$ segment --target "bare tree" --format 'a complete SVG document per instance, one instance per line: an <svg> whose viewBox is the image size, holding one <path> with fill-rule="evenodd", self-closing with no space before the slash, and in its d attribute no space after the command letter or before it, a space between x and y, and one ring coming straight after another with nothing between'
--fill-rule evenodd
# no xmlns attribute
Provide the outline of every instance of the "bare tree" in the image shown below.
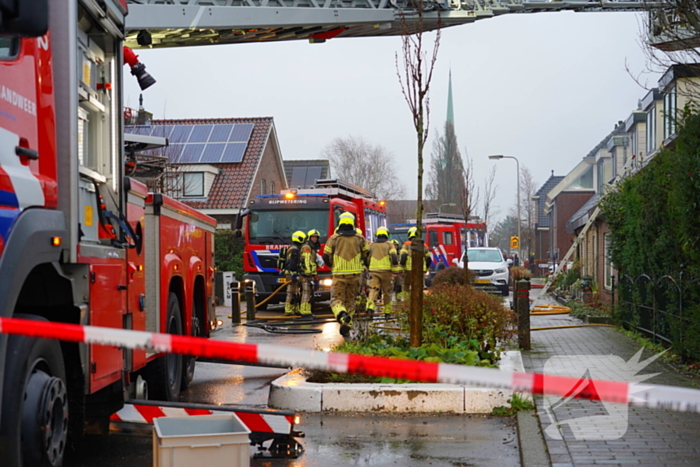
<svg viewBox="0 0 700 467"><path fill-rule="evenodd" d="M685 65L694 75L700 71L696 64L700 61L700 10L697 0L665 0L661 9L658 3L650 2L648 8L648 20L640 23L641 34L640 41L643 45L643 50L646 56L646 69L636 75L627 69L640 86L646 89L651 89L641 80L641 75L648 74L665 73L671 65ZM700 84L692 80L686 80L683 86L674 90L678 94L685 95L692 98L700 96Z"/></svg>
<svg viewBox="0 0 700 467"><path fill-rule="evenodd" d="M452 204L459 210L462 205L462 196L464 189L464 167L461 154L458 148L457 139L453 124L445 121L445 131L443 135L438 134L433 143L433 149L431 155L431 160L425 192L427 198L435 201L435 205Z"/></svg>
<svg viewBox="0 0 700 467"><path fill-rule="evenodd" d="M488 175L484 182L484 196L482 202L483 216L483 220L487 227L487 229L493 229L490 226L492 218L498 215L499 209L492 205L499 187L495 184L496 170L496 166L494 165Z"/></svg>
<svg viewBox="0 0 700 467"><path fill-rule="evenodd" d="M395 167L395 159L392 153L380 145L373 145L367 142L361 137L350 136L346 138L336 138L323 149L322 156L328 159L334 172L338 178L357 185L374 193L380 199L402 199L405 195L405 187L398 177Z"/></svg>
<svg viewBox="0 0 700 467"><path fill-rule="evenodd" d="M419 347L422 341L423 261L422 219L423 211L422 201L423 185L423 152L429 129L429 90L440 42L441 35L439 18L432 49L424 43L424 0L413 0L413 11L399 10L399 17L402 30L402 53L395 56L398 77L402 92L411 112L417 139L417 156L418 162L417 185L417 221L418 235L411 246L412 268L411 275L410 346Z"/></svg>
<svg viewBox="0 0 700 467"><path fill-rule="evenodd" d="M534 249L535 225L537 221L537 203L531 198L536 194L538 187L531 172L527 167L523 167L520 172L520 193L516 194L520 197L521 214L521 234L525 237L519 240L526 246L527 256ZM517 218L518 212L512 206L509 215ZM523 257L520 261L524 261Z"/></svg>
<svg viewBox="0 0 700 467"><path fill-rule="evenodd" d="M466 148L464 153L467 154L467 163L462 167L459 191L460 196L457 204L466 222L468 222L479 202L479 192L475 185L473 174L473 160L469 157ZM465 282L469 283L468 254L468 246L465 244L465 252L463 260Z"/></svg>

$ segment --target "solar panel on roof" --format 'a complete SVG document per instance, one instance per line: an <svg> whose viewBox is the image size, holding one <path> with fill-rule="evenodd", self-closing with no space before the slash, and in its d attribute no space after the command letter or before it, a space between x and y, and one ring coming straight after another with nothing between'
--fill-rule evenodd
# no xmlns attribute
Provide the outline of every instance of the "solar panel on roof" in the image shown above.
<svg viewBox="0 0 700 467"><path fill-rule="evenodd" d="M247 146L247 143L233 143L229 142L226 146L222 157L220 162L230 163L234 163L241 162Z"/></svg>
<svg viewBox="0 0 700 467"><path fill-rule="evenodd" d="M175 125L153 125L152 128L151 136L170 138L170 135Z"/></svg>
<svg viewBox="0 0 700 467"><path fill-rule="evenodd" d="M228 141L229 136L232 130L234 125L228 124L225 125L221 124L215 124L208 141L211 142L224 142Z"/></svg>
<svg viewBox="0 0 700 467"><path fill-rule="evenodd" d="M235 124L230 136L228 140L230 142L243 142L247 143L254 128L254 124L247 123L245 124Z"/></svg>
<svg viewBox="0 0 700 467"><path fill-rule="evenodd" d="M177 162L180 163L197 163L200 159L204 150L205 144L197 143L192 144L187 144L179 145L183 148L180 152L180 156Z"/></svg>
<svg viewBox="0 0 700 467"><path fill-rule="evenodd" d="M224 151L225 143L210 143L205 146L204 151L201 158L199 162L204 163L217 163L221 161L221 158Z"/></svg>
<svg viewBox="0 0 700 467"><path fill-rule="evenodd" d="M208 141L213 125L208 124L206 125L195 125L193 130L190 136L189 143L205 143Z"/></svg>
<svg viewBox="0 0 700 467"><path fill-rule="evenodd" d="M145 136L150 136L153 127L149 125L138 125L134 126L130 125L131 126L125 126L125 133L135 134Z"/></svg>
<svg viewBox="0 0 700 467"><path fill-rule="evenodd" d="M292 189L305 186L305 182L307 169L306 167L294 167L292 173L290 185Z"/></svg>
<svg viewBox="0 0 700 467"><path fill-rule="evenodd" d="M189 137L191 132L193 128L193 125L175 125L171 133L170 139L171 139L170 143L185 143L189 141Z"/></svg>
<svg viewBox="0 0 700 467"><path fill-rule="evenodd" d="M322 167L308 167L305 180L305 187L310 187L314 185L316 180L321 179L321 175Z"/></svg>

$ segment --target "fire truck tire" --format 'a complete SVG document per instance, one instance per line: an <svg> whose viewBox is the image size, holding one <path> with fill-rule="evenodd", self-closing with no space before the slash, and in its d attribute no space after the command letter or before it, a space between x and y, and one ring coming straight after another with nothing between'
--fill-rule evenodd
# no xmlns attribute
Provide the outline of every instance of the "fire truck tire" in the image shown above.
<svg viewBox="0 0 700 467"><path fill-rule="evenodd" d="M183 356L183 365L181 386L181 390L187 390L194 378L196 361L196 357ZM192 327L192 331L191 335L195 337L202 336L201 319L200 320L201 312L194 301L191 309L192 309L193 316L191 325Z"/></svg>
<svg viewBox="0 0 700 467"><path fill-rule="evenodd" d="M146 375L149 391L149 398L153 400L170 401L177 401L179 396L182 381L183 361L182 355L176 354L166 354L150 363L147 368ZM166 333L171 334L182 335L182 323L179 303L176 293L170 292L168 302L168 314L166 322Z"/></svg>
<svg viewBox="0 0 700 467"><path fill-rule="evenodd" d="M65 451L68 431L68 400L65 369L61 347L58 341L12 335L8 340L2 407L3 420L0 429L0 449L3 453L2 466L7 467L28 467L32 466L55 467L62 465ZM46 321L40 316L19 314L14 317Z"/></svg>

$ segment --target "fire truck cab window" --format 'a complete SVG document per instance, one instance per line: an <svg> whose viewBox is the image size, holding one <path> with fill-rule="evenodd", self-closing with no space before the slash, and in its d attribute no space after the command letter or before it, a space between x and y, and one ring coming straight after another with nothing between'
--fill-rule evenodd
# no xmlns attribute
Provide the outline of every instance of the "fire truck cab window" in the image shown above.
<svg viewBox="0 0 700 467"><path fill-rule="evenodd" d="M278 210L267 212L263 211L253 212L250 216L249 240L251 244L288 244L293 233L298 230L306 232L312 229L319 230L321 236L320 241L324 243L328 235L328 212L324 210L312 210L291 209L287 210Z"/></svg>
<svg viewBox="0 0 700 467"><path fill-rule="evenodd" d="M15 58L18 52L19 47L19 40L15 38L0 38L0 60L9 60Z"/></svg>
<svg viewBox="0 0 700 467"><path fill-rule="evenodd" d="M446 245L453 245L453 236L452 232L446 232L448 231L444 232L444 240L443 244Z"/></svg>
<svg viewBox="0 0 700 467"><path fill-rule="evenodd" d="M435 246L439 244L438 237L438 231L432 230L431 232L430 230L429 241L429 246Z"/></svg>

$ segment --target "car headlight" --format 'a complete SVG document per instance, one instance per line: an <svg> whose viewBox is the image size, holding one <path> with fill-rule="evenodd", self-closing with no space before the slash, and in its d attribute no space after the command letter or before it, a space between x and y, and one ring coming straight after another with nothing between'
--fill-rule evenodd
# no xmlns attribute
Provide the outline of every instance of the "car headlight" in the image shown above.
<svg viewBox="0 0 700 467"><path fill-rule="evenodd" d="M507 272L505 268L500 268L495 270L495 273L500 274Z"/></svg>

